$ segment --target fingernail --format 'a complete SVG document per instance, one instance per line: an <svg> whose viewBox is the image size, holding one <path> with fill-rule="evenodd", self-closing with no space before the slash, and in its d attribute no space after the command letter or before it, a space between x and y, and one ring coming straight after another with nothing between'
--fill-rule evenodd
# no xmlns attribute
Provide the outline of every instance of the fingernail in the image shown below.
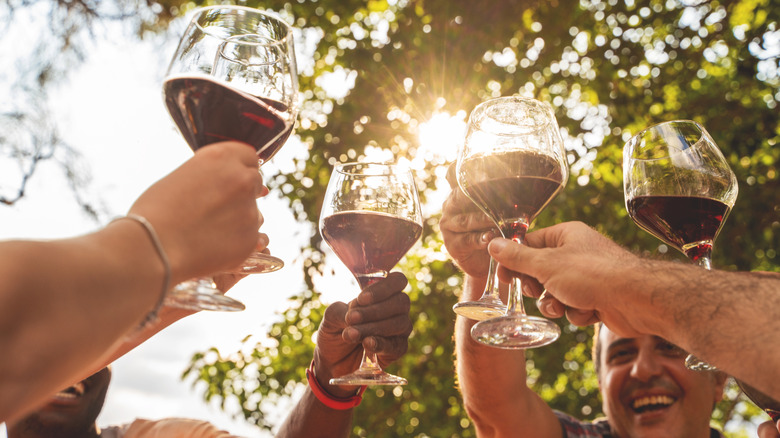
<svg viewBox="0 0 780 438"><path fill-rule="evenodd" d="M351 342L357 342L359 339L359 332L356 328L349 327L344 330L344 334L347 339Z"/></svg>
<svg viewBox="0 0 780 438"><path fill-rule="evenodd" d="M376 338L370 337L364 340L364 347L368 350L372 352L374 352L377 346Z"/></svg>
<svg viewBox="0 0 780 438"><path fill-rule="evenodd" d="M488 231L488 232L483 233L480 237L480 241L483 243L489 243L492 238L492 233Z"/></svg>
<svg viewBox="0 0 780 438"><path fill-rule="evenodd" d="M345 318L347 323L350 324L355 324L360 323L362 319L362 314L361 316L360 312L354 311L348 311Z"/></svg>

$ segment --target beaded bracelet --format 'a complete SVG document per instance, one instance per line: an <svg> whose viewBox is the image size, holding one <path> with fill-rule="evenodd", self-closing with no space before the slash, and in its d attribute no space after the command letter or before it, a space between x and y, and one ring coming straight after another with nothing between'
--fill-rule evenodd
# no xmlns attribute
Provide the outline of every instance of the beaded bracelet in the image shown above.
<svg viewBox="0 0 780 438"><path fill-rule="evenodd" d="M344 410L351 409L357 406L361 403L363 394L368 386L362 385L354 396L344 398L332 396L324 390L317 379L314 373L314 362L312 361L309 368L306 370L306 374L309 386L316 398L325 405L330 408L338 410Z"/></svg>
<svg viewBox="0 0 780 438"><path fill-rule="evenodd" d="M171 275L171 269L169 260L164 250L160 240L153 226L145 217L134 214L128 214L128 215L116 218L111 221L112 223L119 220L128 219L136 222L142 225L153 244L162 262L164 267L163 288L157 303L155 307L145 317L141 324L142 328L157 321L158 317L158 313L164 302L170 287Z"/></svg>

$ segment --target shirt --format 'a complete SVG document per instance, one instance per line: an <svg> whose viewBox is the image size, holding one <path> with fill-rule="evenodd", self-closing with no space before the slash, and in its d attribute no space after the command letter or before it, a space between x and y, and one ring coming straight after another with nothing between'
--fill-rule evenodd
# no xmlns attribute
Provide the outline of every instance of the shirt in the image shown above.
<svg viewBox="0 0 780 438"><path fill-rule="evenodd" d="M554 411L555 415L557 416L562 427L564 438L595 438L599 437L606 438L614 438L606 418L597 419L590 423L583 422L573 417L558 411ZM710 438L723 438L723 436L719 431L710 428Z"/></svg>
<svg viewBox="0 0 780 438"><path fill-rule="evenodd" d="M197 420L181 418L168 418L154 421L150 420L138 419L128 424L117 426L112 426L101 430L101 437L108 438L239 438L222 430L218 429L210 423Z"/></svg>

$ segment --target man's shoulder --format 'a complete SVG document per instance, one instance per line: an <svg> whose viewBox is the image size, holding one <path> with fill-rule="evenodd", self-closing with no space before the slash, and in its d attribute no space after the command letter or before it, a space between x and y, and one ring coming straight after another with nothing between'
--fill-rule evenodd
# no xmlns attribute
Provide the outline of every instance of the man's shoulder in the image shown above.
<svg viewBox="0 0 780 438"><path fill-rule="evenodd" d="M585 422L569 415L558 411L553 411L558 418L563 430L563 434L564 438L590 438L599 437L612 438L611 430L608 423L605 418L597 419L591 422Z"/></svg>

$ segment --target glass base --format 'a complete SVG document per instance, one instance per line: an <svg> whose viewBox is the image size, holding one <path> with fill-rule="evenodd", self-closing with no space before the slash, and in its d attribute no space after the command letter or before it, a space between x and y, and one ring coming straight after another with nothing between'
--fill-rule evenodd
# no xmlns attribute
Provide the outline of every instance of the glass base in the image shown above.
<svg viewBox="0 0 780 438"><path fill-rule="evenodd" d="M232 273L245 274L253 274L274 272L280 269L285 265L282 259L260 252L254 252L244 261L242 266Z"/></svg>
<svg viewBox="0 0 780 438"><path fill-rule="evenodd" d="M696 371L713 371L718 368L705 362L691 354L689 354L685 360L685 364L686 368Z"/></svg>
<svg viewBox="0 0 780 438"><path fill-rule="evenodd" d="M499 299L494 299L488 298L475 301L462 302L456 303L453 307L453 311L457 314L472 320L480 321L504 315L506 310L506 305Z"/></svg>
<svg viewBox="0 0 780 438"><path fill-rule="evenodd" d="M406 379L401 377L390 374L385 372L380 369L366 368L368 369L359 369L352 373L336 378L330 379L329 383L333 385L405 385L408 383Z"/></svg>
<svg viewBox="0 0 780 438"><path fill-rule="evenodd" d="M222 294L211 279L202 278L183 282L175 286L166 296L164 304L168 306L186 309L196 311L204 310L215 311L240 311L245 310L245 305L239 301Z"/></svg>
<svg viewBox="0 0 780 438"><path fill-rule="evenodd" d="M471 330L471 337L479 342L493 347L507 349L522 349L533 348L547 345L557 340L561 332L559 327L551 321L544 318L524 315L507 315L482 321L474 325Z"/></svg>

